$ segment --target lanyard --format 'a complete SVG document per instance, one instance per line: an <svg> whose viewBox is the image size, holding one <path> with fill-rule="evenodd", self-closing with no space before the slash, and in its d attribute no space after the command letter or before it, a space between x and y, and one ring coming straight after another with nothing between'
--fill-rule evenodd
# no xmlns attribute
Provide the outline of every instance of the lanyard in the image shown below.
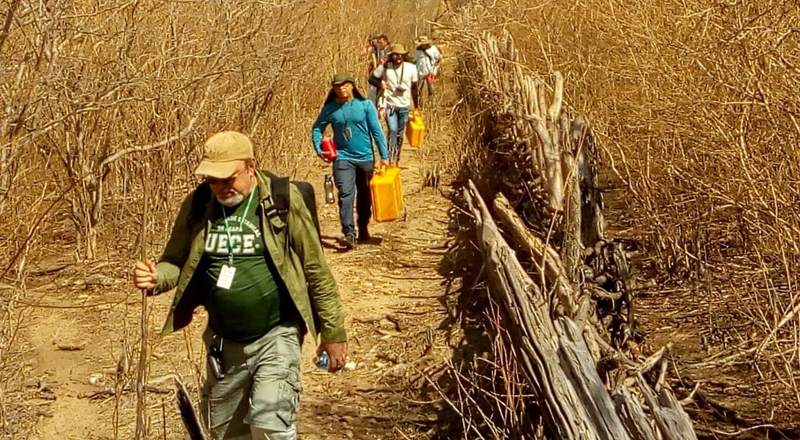
<svg viewBox="0 0 800 440"><path fill-rule="evenodd" d="M348 102L344 103L340 108L344 122L344 128L343 133L346 140L348 144L352 137L352 131L349 126L350 112L354 98L351 98Z"/></svg>
<svg viewBox="0 0 800 440"><path fill-rule="evenodd" d="M229 252L229 265L233 267L233 254L232 239L229 225L226 212L225 211L225 206L221 204L223 213L223 219L226 233L228 238L227 245ZM255 186L251 191L247 202L245 206L245 210L241 217L240 224L240 230L242 226L249 209L255 190Z"/></svg>
<svg viewBox="0 0 800 440"><path fill-rule="evenodd" d="M402 84L404 80L404 73L405 61L401 61L401 67L399 77L397 80L397 83L395 89L398 87L402 87ZM395 73L396 76L397 74L397 66L393 66L393 69Z"/></svg>

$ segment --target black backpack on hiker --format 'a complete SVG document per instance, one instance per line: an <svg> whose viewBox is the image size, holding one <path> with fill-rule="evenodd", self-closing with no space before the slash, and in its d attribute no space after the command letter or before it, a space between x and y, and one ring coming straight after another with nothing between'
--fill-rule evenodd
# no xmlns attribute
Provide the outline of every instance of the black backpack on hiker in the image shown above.
<svg viewBox="0 0 800 440"><path fill-rule="evenodd" d="M288 177L280 177L268 171L261 171L271 178L272 188L272 194L273 204L276 206L278 217L288 225L288 216L290 205L290 183L297 187L301 194L304 202L309 211L318 235L321 242L321 236L316 203L314 187L311 183L303 181L290 181Z"/></svg>

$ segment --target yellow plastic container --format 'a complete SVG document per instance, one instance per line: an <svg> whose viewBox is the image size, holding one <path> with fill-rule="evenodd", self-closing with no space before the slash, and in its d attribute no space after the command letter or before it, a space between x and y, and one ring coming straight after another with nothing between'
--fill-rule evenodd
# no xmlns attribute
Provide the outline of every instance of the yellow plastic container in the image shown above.
<svg viewBox="0 0 800 440"><path fill-rule="evenodd" d="M370 187L372 199L373 217L376 222L383 222L396 220L403 209L403 198L399 167L391 167L385 168L381 167L375 174L370 182Z"/></svg>
<svg viewBox="0 0 800 440"><path fill-rule="evenodd" d="M406 129L406 135L411 147L419 147L422 145L424 138L426 129L423 121L421 112L415 111L409 115L409 120Z"/></svg>

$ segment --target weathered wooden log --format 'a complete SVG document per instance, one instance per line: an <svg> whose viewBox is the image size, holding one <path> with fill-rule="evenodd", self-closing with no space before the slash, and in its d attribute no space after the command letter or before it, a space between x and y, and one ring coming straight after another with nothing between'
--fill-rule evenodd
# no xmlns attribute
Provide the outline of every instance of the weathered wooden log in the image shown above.
<svg viewBox="0 0 800 440"><path fill-rule="evenodd" d="M584 246L581 233L582 227L581 192L579 184L580 178L577 163L571 152L562 152L562 159L565 187L564 220L564 232L561 249L561 258L564 264L564 270L571 283L579 283L579 271L583 264L584 256Z"/></svg>
<svg viewBox="0 0 800 440"><path fill-rule="evenodd" d="M578 342L574 333L580 334L573 322L575 332L566 335L563 329L571 325L563 322L558 330L551 317L549 301L521 266L514 252L504 240L472 181L464 195L477 222L479 245L484 254L488 278L492 294L504 309L510 320L509 329L517 342L515 349L529 383L539 398L550 428L556 438L568 440L577 439L630 439L620 419L616 414L612 400L607 392L598 388L602 383L581 335Z"/></svg>
<svg viewBox="0 0 800 440"><path fill-rule="evenodd" d="M553 285L553 290L566 315L571 318L575 316L577 300L577 296L564 271L558 253L531 232L514 210L507 198L501 193L495 198L494 205L495 211L514 238L515 242L523 248L532 258L547 282L541 285Z"/></svg>
<svg viewBox="0 0 800 440"><path fill-rule="evenodd" d="M697 438L690 419L670 390L664 387L660 390L658 394L650 388L641 373L637 373L637 383L642 391L646 401L652 412L657 426L663 436L664 440L696 440Z"/></svg>
<svg viewBox="0 0 800 440"><path fill-rule="evenodd" d="M572 122L571 131L571 149L577 155L580 185L581 203L581 215L582 221L581 225L582 243L587 247L591 247L605 238L605 224L603 214L603 200L602 193L599 187L599 179L597 166L598 156L596 144L588 119L581 114Z"/></svg>
<svg viewBox="0 0 800 440"><path fill-rule="evenodd" d="M594 359L579 327L567 316L552 318L550 300L524 270L514 252L502 237L475 185L469 180L469 189L464 191L464 196L476 221L479 246L483 253L491 293L508 318L507 329L515 342L513 346L529 384L537 395L548 425L555 438L570 440L574 439L657 440L657 436L639 403L624 392L615 394L616 405L606 389L596 369ZM641 373L637 373L639 385L653 414L658 430L665 439L690 440L696 438L689 418L666 387L657 395L644 380ZM508 214L507 200L499 196L494 205L508 217L507 224L516 224L515 217ZM537 246L534 239L530 247L541 253L542 277L547 271L548 251ZM523 237L528 238L524 232L516 231Z"/></svg>
<svg viewBox="0 0 800 440"><path fill-rule="evenodd" d="M599 433L613 433L612 438L628 438L622 436L625 431L611 399L597 371L596 366L581 331L573 321L567 318L558 318L555 323L559 336L560 348L559 353L562 364L581 398L581 403L586 406L587 414L594 419L594 424L600 428Z"/></svg>
<svg viewBox="0 0 800 440"><path fill-rule="evenodd" d="M635 440L655 440L659 439L652 426L650 425L642 407L638 400L634 398L626 388L621 387L614 397L616 409L631 436Z"/></svg>

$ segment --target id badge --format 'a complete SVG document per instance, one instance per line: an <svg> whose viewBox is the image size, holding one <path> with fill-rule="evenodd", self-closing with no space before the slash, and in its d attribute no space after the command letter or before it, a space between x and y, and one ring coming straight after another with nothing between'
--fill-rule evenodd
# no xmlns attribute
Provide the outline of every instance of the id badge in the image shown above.
<svg viewBox="0 0 800 440"><path fill-rule="evenodd" d="M348 126L349 127L345 127L344 133L346 137L348 140L352 137L352 133L350 127Z"/></svg>
<svg viewBox="0 0 800 440"><path fill-rule="evenodd" d="M217 288L228 290L232 285L236 270L236 268L228 264L224 264L220 272L216 286Z"/></svg>

